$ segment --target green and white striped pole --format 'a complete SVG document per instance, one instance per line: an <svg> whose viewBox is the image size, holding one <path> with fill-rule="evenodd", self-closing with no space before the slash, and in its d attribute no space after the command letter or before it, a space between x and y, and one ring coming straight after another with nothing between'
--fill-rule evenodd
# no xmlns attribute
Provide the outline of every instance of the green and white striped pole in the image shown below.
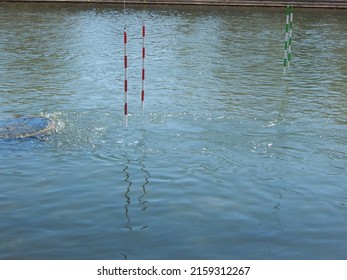
<svg viewBox="0 0 347 280"><path fill-rule="evenodd" d="M286 69L290 66L291 56L292 37L293 17L293 6L287 6L286 9L286 18L285 37L285 44L284 63L284 73L286 73Z"/></svg>
<svg viewBox="0 0 347 280"><path fill-rule="evenodd" d="M289 27L289 31L288 48L288 67L290 66L291 58L291 53L292 41L292 37L293 21L293 6L290 6L290 12Z"/></svg>

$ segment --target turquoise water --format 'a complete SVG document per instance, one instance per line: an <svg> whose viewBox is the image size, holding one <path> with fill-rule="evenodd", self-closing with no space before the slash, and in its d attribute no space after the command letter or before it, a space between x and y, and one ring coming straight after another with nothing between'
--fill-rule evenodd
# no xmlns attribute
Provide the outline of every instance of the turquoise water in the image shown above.
<svg viewBox="0 0 347 280"><path fill-rule="evenodd" d="M0 259L347 259L347 149L346 144L347 122L346 56L347 52L347 11L296 9L294 16L293 59L287 74L283 76L284 34L285 16L283 8L152 7L128 6L124 15L123 6L91 5L0 3L0 117L15 115L37 115L51 118L56 124L56 133L38 138L18 139L0 139ZM129 124L125 129L123 111L123 29L126 24L128 33L129 79ZM145 110L141 112L141 20L146 24L146 55Z"/></svg>

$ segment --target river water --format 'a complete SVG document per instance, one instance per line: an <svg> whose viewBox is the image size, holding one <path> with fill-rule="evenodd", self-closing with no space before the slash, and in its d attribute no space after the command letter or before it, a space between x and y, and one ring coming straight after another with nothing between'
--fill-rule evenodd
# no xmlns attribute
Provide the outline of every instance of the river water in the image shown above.
<svg viewBox="0 0 347 280"><path fill-rule="evenodd" d="M15 115L33 115L49 117L56 123L56 132L43 137L22 139L0 139L0 259L347 259L347 109L346 65L347 45L347 14L345 10L295 9L294 14L292 63L284 76L283 69L285 13L283 8L218 8L208 7L132 6L126 7L114 5L0 3L0 118ZM129 117L126 129L123 114L124 99L123 30L126 25L128 34L128 97ZM146 24L146 49L145 108L141 111L141 22Z"/></svg>

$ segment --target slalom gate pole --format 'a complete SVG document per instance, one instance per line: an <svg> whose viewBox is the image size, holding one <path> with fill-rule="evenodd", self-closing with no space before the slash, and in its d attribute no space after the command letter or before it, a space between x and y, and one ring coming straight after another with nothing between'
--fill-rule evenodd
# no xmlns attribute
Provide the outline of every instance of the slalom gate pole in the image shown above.
<svg viewBox="0 0 347 280"><path fill-rule="evenodd" d="M286 16L285 35L285 40L284 49L285 47L284 56L284 65L283 73L286 74L286 70L289 68L291 59L292 36L293 32L292 30L293 24L293 6L287 6L286 9Z"/></svg>
<svg viewBox="0 0 347 280"><path fill-rule="evenodd" d="M293 6L290 6L290 10L289 12L290 16L289 21L289 31L288 48L288 67L290 66L291 58L291 53L292 41L292 37L293 31L292 33L293 25Z"/></svg>
<svg viewBox="0 0 347 280"><path fill-rule="evenodd" d="M127 32L125 27L124 30L124 109L125 123L125 127L127 127L128 123L128 94L127 96L128 90L128 84L127 69L128 65L127 52Z"/></svg>
<svg viewBox="0 0 347 280"><path fill-rule="evenodd" d="M289 30L289 6L287 6L286 9L286 19L285 32L285 36L284 53L284 67L283 71L284 75L288 66L288 48Z"/></svg>
<svg viewBox="0 0 347 280"><path fill-rule="evenodd" d="M142 26L142 82L141 99L141 107L143 112L144 110L144 97L145 93L144 89L145 75L145 32L145 26L143 21Z"/></svg>

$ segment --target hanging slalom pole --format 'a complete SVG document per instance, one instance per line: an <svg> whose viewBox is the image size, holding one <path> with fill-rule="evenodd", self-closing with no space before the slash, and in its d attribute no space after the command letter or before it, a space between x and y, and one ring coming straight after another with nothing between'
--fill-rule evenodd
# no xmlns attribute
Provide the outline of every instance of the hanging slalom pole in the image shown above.
<svg viewBox="0 0 347 280"><path fill-rule="evenodd" d="M290 6L290 12L289 10L290 15L289 22L289 31L288 48L288 67L290 66L291 58L291 54L292 38L293 21L293 6Z"/></svg>
<svg viewBox="0 0 347 280"><path fill-rule="evenodd" d="M286 16L285 35L285 41L284 64L284 68L283 72L284 74L286 73L286 69L289 67L291 58L291 54L292 36L293 16L293 6L287 6L286 9Z"/></svg>
<svg viewBox="0 0 347 280"><path fill-rule="evenodd" d="M127 127L128 123L128 98L127 94L128 90L128 85L127 68L128 64L127 57L127 32L125 27L124 30L124 109L125 123L125 127Z"/></svg>
<svg viewBox="0 0 347 280"><path fill-rule="evenodd" d="M141 99L141 103L142 113L144 110L144 94L145 94L144 90L145 72L145 32L145 26L143 21L142 26L142 61L142 82Z"/></svg>
<svg viewBox="0 0 347 280"><path fill-rule="evenodd" d="M288 47L289 29L289 6L287 6L286 9L286 17L285 34L285 42L284 49L285 47L284 54L284 67L283 72L285 75L288 64Z"/></svg>

